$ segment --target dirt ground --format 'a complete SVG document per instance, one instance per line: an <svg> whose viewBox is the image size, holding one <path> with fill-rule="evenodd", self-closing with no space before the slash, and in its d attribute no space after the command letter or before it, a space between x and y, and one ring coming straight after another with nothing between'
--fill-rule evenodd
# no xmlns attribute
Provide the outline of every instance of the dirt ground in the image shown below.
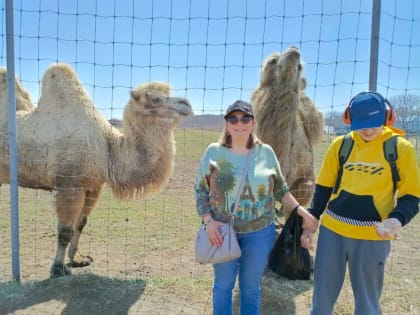
<svg viewBox="0 0 420 315"><path fill-rule="evenodd" d="M7 203L8 185L0 188L0 289L0 315L5 314L211 314L212 267L197 265L193 260L193 244L198 222L193 205L193 184L198 163L178 161L176 170L163 192L150 200L137 200L130 203L115 202L111 196L104 194L81 239L81 251L94 257L94 261L89 267L73 269L73 275L57 279L49 279L49 269L55 254L56 236L56 224L53 206L54 195L35 191L21 192L22 204L20 247L21 283L12 282L9 219ZM387 276L383 298L384 314L420 314L419 289L419 244L412 238L419 235L420 220L416 219L405 230L394 243L392 252L387 267ZM312 292L313 281L290 281L267 270L262 283L262 314L308 314ZM347 281L337 304L336 314L352 314L353 300L350 287ZM151 216L145 209L155 205L162 211ZM238 291L235 289L235 309L237 314L239 300ZM23 214L29 209L33 212L28 216Z"/></svg>

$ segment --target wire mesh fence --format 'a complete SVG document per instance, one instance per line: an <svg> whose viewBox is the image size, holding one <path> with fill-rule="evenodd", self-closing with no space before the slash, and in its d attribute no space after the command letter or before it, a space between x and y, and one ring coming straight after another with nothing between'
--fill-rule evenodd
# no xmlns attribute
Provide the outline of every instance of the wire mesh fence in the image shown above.
<svg viewBox="0 0 420 315"><path fill-rule="evenodd" d="M71 269L76 276L49 282L50 269L56 254L58 234L56 211L57 192L38 189L19 188L20 275L24 286L16 287L12 284L10 209L9 185L3 184L0 189L0 278L3 285L0 313L128 313L211 314L212 267L196 265L193 260L193 242L199 222L195 209L193 186L200 156L209 143L217 140L223 127L223 112L236 99L249 100L260 79L261 65L270 54L295 46L299 48L304 65L305 93L324 114L325 125L329 126L322 141L315 146L315 170L318 170L327 146L338 135L347 131L340 115L353 95L368 88L373 2L328 0L306 1L173 1L167 0L139 1L14 1L14 55L16 74L35 108L43 102L42 77L51 64L62 63L71 65L100 116L113 123L115 129L124 130L124 109L130 98L130 92L140 84L155 81L169 82L173 95L188 98L195 115L181 122L175 131L176 151L173 173L160 193L149 197L117 201L107 184L103 187L98 203L89 217L80 241L79 252L94 259L89 266ZM377 90L391 100L400 118L397 125L409 131L410 138L418 151L419 116L420 46L420 7L416 1L381 1ZM417 294L419 283L417 230L420 222L416 217L394 242L387 266L385 289L382 300L384 314L417 314L420 310ZM307 314L310 305L312 281L289 281L267 271L262 284L262 313L267 314ZM7 147L7 114L0 115L0 172L6 173L8 161L3 157ZM353 299L350 286L347 281L336 308L336 314L352 314ZM7 61L6 32L6 6L1 3L0 66L5 68ZM44 168L44 159L34 146L30 162L37 168ZM54 143L58 130L48 130L42 144ZM0 110L7 110L4 90L0 90ZM55 108L56 119L61 119L63 127L68 118ZM69 132L83 127L76 124L68 128ZM74 150L87 151L86 147L76 145ZM7 175L1 174L2 183Z"/></svg>

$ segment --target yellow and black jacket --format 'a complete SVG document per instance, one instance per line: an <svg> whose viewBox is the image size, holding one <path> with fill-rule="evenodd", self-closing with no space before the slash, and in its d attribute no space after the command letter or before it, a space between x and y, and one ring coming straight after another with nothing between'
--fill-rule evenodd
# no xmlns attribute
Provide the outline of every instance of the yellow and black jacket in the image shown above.
<svg viewBox="0 0 420 315"><path fill-rule="evenodd" d="M388 218L397 218L404 226L420 211L418 206L420 195L420 179L414 147L409 141L402 137L399 138L397 149L398 157L396 164L401 179L397 183L397 189L395 197L390 165L384 156L383 147L384 141L395 135L405 135L401 130L391 127L384 127L382 134L372 141L366 142L356 132L350 132L354 142L352 150L343 168L343 173L340 186L335 194L332 189L335 185L339 168L339 151L344 136L338 137L332 142L323 161L316 185L314 197L309 211L318 218L323 214L321 220L322 225L340 235L350 238L372 240L383 240L376 233L374 224Z"/></svg>

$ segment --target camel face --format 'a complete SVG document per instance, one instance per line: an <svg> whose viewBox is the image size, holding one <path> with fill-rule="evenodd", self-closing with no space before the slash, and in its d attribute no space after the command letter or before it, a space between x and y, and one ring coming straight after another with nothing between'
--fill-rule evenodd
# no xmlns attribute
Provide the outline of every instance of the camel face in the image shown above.
<svg viewBox="0 0 420 315"><path fill-rule="evenodd" d="M276 83L280 85L281 82L281 89L293 90L297 92L300 90L301 79L301 74L303 67L300 56L299 50L295 47L290 47L282 53L274 53L267 58L263 65L261 73L261 79L260 86L268 86Z"/></svg>
<svg viewBox="0 0 420 315"><path fill-rule="evenodd" d="M164 119L171 119L175 121L179 121L179 118L188 116L192 114L192 108L190 103L187 99L178 97L169 97L169 85L157 82L151 82L153 83L139 86L138 89L131 91L130 110L134 113L139 114L143 117L151 116Z"/></svg>

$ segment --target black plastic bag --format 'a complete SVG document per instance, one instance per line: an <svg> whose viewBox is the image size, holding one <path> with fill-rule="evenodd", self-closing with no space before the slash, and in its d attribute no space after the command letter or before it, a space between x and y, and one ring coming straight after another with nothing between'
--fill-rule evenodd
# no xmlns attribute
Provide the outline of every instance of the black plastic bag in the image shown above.
<svg viewBox="0 0 420 315"><path fill-rule="evenodd" d="M301 247L300 239L302 232L302 218L298 215L296 210L291 213L291 214L287 220L276 242L273 247L269 257L268 267L274 272L287 278L293 280L309 280L311 272L311 260L308 249Z"/></svg>

